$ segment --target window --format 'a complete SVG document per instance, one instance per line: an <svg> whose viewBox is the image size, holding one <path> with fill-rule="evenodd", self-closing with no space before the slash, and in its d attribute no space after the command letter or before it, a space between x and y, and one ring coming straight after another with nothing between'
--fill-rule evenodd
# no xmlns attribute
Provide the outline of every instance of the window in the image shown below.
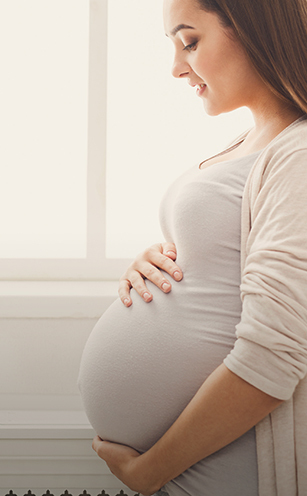
<svg viewBox="0 0 307 496"><path fill-rule="evenodd" d="M211 119L206 116L192 89L170 76L172 48L163 31L162 0L42 0L16 0L0 3L0 45L2 70L1 114L0 121L2 144L0 151L0 276L2 280L107 280L119 278L130 258L149 244L162 240L158 219L158 207L162 196L172 179L188 167L214 153L251 124L251 115L244 109L233 114ZM214 142L215 135L219 135L218 143Z"/></svg>
<svg viewBox="0 0 307 496"><path fill-rule="evenodd" d="M104 250L105 238L104 223L105 201L106 69L107 21L107 3L102 0L18 0L0 3L0 43L2 71L1 112L0 120L2 143L0 150L0 228L1 232L0 255L0 279L41 279L51 280L116 278L122 272L124 264L106 261Z"/></svg>

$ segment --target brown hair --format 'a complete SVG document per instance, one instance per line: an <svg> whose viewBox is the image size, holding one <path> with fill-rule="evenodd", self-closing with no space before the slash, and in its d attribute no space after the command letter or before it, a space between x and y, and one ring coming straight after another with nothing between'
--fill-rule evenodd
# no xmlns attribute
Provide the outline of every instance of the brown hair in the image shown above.
<svg viewBox="0 0 307 496"><path fill-rule="evenodd" d="M201 8L209 12L213 12L218 15L223 26L231 26L243 45L255 67L262 78L276 95L307 114L307 0L196 0Z"/></svg>

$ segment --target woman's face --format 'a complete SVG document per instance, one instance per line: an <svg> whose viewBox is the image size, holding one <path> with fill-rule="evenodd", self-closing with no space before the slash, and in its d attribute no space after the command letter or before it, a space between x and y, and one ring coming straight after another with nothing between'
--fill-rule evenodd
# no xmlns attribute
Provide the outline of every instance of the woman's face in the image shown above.
<svg viewBox="0 0 307 496"><path fill-rule="evenodd" d="M241 44L230 27L223 27L217 15L200 9L197 0L164 0L164 18L165 34L174 42L175 52L172 74L179 78L186 78L189 84L196 87L196 93L203 101L206 112L210 115L217 115L223 112L228 112L242 106L246 106L252 108L255 103L260 87L263 88L264 84L248 58Z"/></svg>

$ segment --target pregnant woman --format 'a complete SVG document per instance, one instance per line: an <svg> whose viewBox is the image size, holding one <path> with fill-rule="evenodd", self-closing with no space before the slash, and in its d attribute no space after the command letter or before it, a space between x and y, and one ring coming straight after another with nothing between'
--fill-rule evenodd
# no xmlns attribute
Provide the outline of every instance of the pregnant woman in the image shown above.
<svg viewBox="0 0 307 496"><path fill-rule="evenodd" d="M166 243L154 246L136 259L121 279L118 299L99 320L87 342L81 362L79 385L87 415L98 435L93 442L93 447L115 475L134 491L149 495L162 489L171 496L302 496L307 494L307 429L305 418L307 407L307 187L307 9L304 0L164 0L164 30L176 48L172 74L194 87L208 114L214 116L246 105L252 111L256 125L219 154L190 169L171 186L162 202L160 216ZM175 278L171 287L167 274Z"/></svg>

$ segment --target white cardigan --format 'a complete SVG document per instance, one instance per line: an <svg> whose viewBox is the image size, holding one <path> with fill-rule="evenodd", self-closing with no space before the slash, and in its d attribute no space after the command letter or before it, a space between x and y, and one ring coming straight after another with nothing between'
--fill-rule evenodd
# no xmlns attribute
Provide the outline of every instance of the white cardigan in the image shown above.
<svg viewBox="0 0 307 496"><path fill-rule="evenodd" d="M237 340L234 348L225 360L225 365L236 374L259 389L274 397L285 400L281 405L256 426L259 475L259 496L307 496L307 272L307 115L285 128L260 154L249 175L243 195L241 240L242 274L241 288L242 302L242 316L237 328Z"/></svg>

